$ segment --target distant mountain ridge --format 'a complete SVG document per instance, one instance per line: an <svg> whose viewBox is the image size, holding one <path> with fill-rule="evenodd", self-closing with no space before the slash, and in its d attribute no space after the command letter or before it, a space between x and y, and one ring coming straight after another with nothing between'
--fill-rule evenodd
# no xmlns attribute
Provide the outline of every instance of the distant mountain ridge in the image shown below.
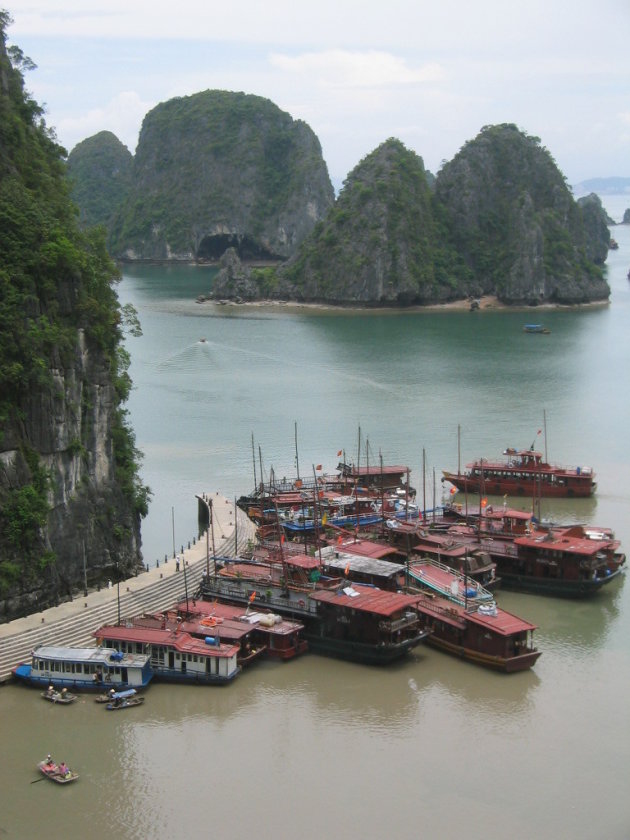
<svg viewBox="0 0 630 840"><path fill-rule="evenodd" d="M604 177L588 179L572 186L574 195L579 196L586 195L592 192L603 195L630 194L630 177L610 176L612 177Z"/></svg>
<svg viewBox="0 0 630 840"><path fill-rule="evenodd" d="M545 303L577 304L608 299L610 292L602 271L611 238L601 200L594 193L577 203L551 155L539 142L510 124L486 127L432 178L426 171L421 158L392 137L363 159L347 178L334 206L292 256L274 272L258 272L239 266L235 254L226 259L212 289L212 297L251 300L269 297L298 301L370 306L424 305L494 295L505 304L534 305Z"/></svg>
<svg viewBox="0 0 630 840"><path fill-rule="evenodd" d="M215 284L213 296L250 300L262 297L355 305L420 305L493 295L506 304L581 303L607 299L610 291L602 273L609 246L608 218L594 191L578 203L551 155L540 142L511 124L487 126L434 176L425 169L422 158L392 137L368 155L350 173L336 199L317 137L304 122L296 121L270 101L257 96L214 90L162 102L145 116L136 153L128 167L128 151L107 131L75 148L67 161L84 218L99 211L108 229L110 251L118 260L212 262L231 254ZM277 264L277 270L241 271L240 263ZM106 191L116 172L119 189Z"/></svg>
<svg viewBox="0 0 630 840"><path fill-rule="evenodd" d="M318 139L306 123L296 120L267 99L252 95L210 89L191 96L174 98L155 107L144 118L136 153L120 181L118 194L104 195L107 182L102 175L108 170L123 172L124 156L106 131L74 148L68 158L68 167L74 181L74 197L86 218L94 201L94 190L84 190L88 178L101 197L102 218L109 231L109 246L114 258L132 261L210 261L218 259L227 247L234 247L243 259L276 260L286 259L334 203L334 193Z"/></svg>

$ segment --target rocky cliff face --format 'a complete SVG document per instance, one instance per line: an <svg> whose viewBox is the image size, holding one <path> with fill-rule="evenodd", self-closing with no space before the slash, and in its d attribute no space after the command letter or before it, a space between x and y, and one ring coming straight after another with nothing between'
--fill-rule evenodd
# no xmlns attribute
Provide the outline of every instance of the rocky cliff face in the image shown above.
<svg viewBox="0 0 630 840"><path fill-rule="evenodd" d="M39 559L35 564L24 563L12 586L6 587L0 600L0 620L37 610L66 599L85 586L94 586L118 575L127 576L141 563L140 517L124 493L117 474L113 442L119 398L112 383L110 365L80 330L73 352L65 361L57 353L50 359L49 384L25 395L19 406L21 421L6 424L0 446L0 496L5 506L14 507L14 500L45 476L45 505L39 525L23 547ZM11 545L3 541L1 549L3 560L10 563L18 560Z"/></svg>
<svg viewBox="0 0 630 840"><path fill-rule="evenodd" d="M538 138L529 137L512 125L487 126L438 173L435 196L443 210L453 243L470 272L473 288L479 293L495 294L506 303L538 303L550 301L568 304L607 299L610 291L596 262L601 264L605 258L604 235L589 209L586 220L551 156L540 144Z"/></svg>
<svg viewBox="0 0 630 840"><path fill-rule="evenodd" d="M127 260L216 260L232 246L242 259L275 260L288 258L334 202L334 193L316 136L304 122L296 121L269 101L256 96L220 91L208 91L160 104L145 116L134 161L132 184L128 197L112 226L111 241L114 255Z"/></svg>
<svg viewBox="0 0 630 840"><path fill-rule="evenodd" d="M279 270L278 276L291 283L298 299L345 303L400 305L450 299L452 288L440 282L436 270L437 230L432 211L430 189L422 159L395 139L390 139L365 158L349 175L333 209L303 244L295 257Z"/></svg>
<svg viewBox="0 0 630 840"><path fill-rule="evenodd" d="M77 223L76 208L70 200L64 154L43 122L41 108L25 93L21 71L24 57L17 51L7 52L5 38L6 15L0 12L0 343L0 621L43 608L101 581L132 573L140 562L140 516L146 512L147 490L138 483L138 456L132 431L126 426L123 405L130 387L122 342L122 325L127 313L119 306L113 287L118 275L98 231L83 231Z"/></svg>
<svg viewBox="0 0 630 840"><path fill-rule="evenodd" d="M367 305L401 305L438 303L486 294L497 296L503 303L533 305L546 302L574 304L607 299L610 291L601 271L610 245L606 214L598 200L575 201L553 159L540 143L511 125L487 127L441 170L434 184L427 178L421 159L392 138L362 160L348 178L334 207L302 244L296 254L277 270L275 283L262 276L261 288L295 300ZM217 287L222 297L229 297L229 276L221 271ZM256 277L249 277L248 293L251 297Z"/></svg>

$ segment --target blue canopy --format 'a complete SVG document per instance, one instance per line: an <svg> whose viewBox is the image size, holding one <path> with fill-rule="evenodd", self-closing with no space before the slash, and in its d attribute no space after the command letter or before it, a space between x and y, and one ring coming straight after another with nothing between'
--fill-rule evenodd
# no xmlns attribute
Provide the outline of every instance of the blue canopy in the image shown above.
<svg viewBox="0 0 630 840"><path fill-rule="evenodd" d="M135 689L127 689L127 690L116 692L110 695L112 699L123 699L131 697L137 694Z"/></svg>

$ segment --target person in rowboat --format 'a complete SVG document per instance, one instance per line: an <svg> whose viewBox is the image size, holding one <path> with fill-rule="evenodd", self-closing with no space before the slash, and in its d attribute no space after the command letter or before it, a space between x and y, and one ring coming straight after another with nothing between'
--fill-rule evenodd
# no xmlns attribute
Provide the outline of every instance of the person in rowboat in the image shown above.
<svg viewBox="0 0 630 840"><path fill-rule="evenodd" d="M59 773L64 777L68 775L70 771L66 764L62 760L62 762L59 766Z"/></svg>

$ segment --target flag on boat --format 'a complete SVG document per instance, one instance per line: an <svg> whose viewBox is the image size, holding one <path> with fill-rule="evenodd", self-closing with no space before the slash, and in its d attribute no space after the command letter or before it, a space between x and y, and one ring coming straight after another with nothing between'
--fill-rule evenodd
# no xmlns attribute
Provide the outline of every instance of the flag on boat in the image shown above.
<svg viewBox="0 0 630 840"><path fill-rule="evenodd" d="M344 450L339 450L337 453L337 457L340 457L342 455L343 451Z"/></svg>
<svg viewBox="0 0 630 840"><path fill-rule="evenodd" d="M451 487L450 491L450 495L455 495L458 491L456 487Z"/></svg>
<svg viewBox="0 0 630 840"><path fill-rule="evenodd" d="M344 573L346 577L348 576L350 569L350 563L348 562L344 570Z"/></svg>
<svg viewBox="0 0 630 840"><path fill-rule="evenodd" d="M317 465L315 468L318 471L322 470L323 467L322 464Z"/></svg>
<svg viewBox="0 0 630 840"><path fill-rule="evenodd" d="M487 498L482 498L481 503L481 507L484 508L487 506Z"/></svg>
<svg viewBox="0 0 630 840"><path fill-rule="evenodd" d="M256 595L256 591L253 591L249 598L249 602L252 603L255 599Z"/></svg>

